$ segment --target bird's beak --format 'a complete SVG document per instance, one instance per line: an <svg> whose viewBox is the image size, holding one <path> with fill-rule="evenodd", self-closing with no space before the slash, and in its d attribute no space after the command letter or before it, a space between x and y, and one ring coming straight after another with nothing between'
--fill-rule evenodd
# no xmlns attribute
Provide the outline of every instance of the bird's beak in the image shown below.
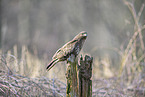
<svg viewBox="0 0 145 97"><path fill-rule="evenodd" d="M87 34L82 35L85 36L87 36Z"/></svg>

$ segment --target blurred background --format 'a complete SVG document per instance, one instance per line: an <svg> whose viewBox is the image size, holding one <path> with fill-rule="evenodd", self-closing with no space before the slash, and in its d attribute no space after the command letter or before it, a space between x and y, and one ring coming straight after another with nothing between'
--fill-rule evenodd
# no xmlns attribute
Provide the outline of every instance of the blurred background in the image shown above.
<svg viewBox="0 0 145 97"><path fill-rule="evenodd" d="M46 72L46 65L50 62L53 55L56 51L58 49L80 32L83 31L87 31L88 35L87 39L80 54L84 55L86 54L90 55L94 58L93 67L93 79L102 78L108 78L119 75L120 66L122 66L122 57L120 53L124 54L124 52L127 47L129 42L136 31L136 29L133 15L132 14L128 7L124 2L126 0L0 0L0 40L1 54L6 60L8 69L5 65L1 64L1 68L4 70L10 69L13 73L17 73L25 76L32 77L38 77L45 76L49 78L57 78L64 82L65 80L66 62L61 62L55 65L50 71ZM134 6L134 11L138 14L142 5L145 4L144 0L129 0ZM138 35L136 38L136 44L138 48L136 52L138 54L143 54L145 49L141 49L140 40L141 39ZM145 24L145 9L143 9L138 22L140 26ZM145 42L145 30L142 30L142 41ZM133 60L133 56L131 58L126 60ZM145 44L141 44L144 46Z"/></svg>

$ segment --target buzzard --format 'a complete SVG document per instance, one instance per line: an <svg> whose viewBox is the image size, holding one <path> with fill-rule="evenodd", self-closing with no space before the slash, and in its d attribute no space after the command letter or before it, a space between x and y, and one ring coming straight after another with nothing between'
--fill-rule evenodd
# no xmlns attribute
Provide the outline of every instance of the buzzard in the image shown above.
<svg viewBox="0 0 145 97"><path fill-rule="evenodd" d="M53 55L52 60L49 64L48 64L46 69L49 70L57 63L61 61L66 61L71 55L72 53L76 58L79 53L87 37L87 32L85 31L83 31L81 32L77 35L70 41L66 43L66 44L56 51L57 52Z"/></svg>

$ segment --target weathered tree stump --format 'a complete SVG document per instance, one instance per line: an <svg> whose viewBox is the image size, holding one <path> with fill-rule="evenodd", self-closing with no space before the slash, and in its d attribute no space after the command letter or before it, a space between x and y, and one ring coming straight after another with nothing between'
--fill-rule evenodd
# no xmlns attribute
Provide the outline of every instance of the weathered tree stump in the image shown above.
<svg viewBox="0 0 145 97"><path fill-rule="evenodd" d="M76 60L74 55L71 55L67 61L68 65L66 74L67 82L66 96L69 97L91 97L92 95L92 83L91 79L92 73L92 64L93 58L88 56L89 55L86 55L84 61L82 56L81 55L80 62L79 61L80 65L78 65L77 58ZM78 69L78 73L77 71Z"/></svg>
<svg viewBox="0 0 145 97"><path fill-rule="evenodd" d="M80 59L79 74L79 97L92 97L92 79L91 81L92 73L92 67L93 57L91 57L87 55L86 54L84 61L82 55Z"/></svg>
<svg viewBox="0 0 145 97"><path fill-rule="evenodd" d="M77 85L78 87L77 75L76 64L77 64L75 60L76 60L74 55L72 54L68 59L67 61L68 65L66 75L67 80L67 84L66 97L78 97L78 88Z"/></svg>

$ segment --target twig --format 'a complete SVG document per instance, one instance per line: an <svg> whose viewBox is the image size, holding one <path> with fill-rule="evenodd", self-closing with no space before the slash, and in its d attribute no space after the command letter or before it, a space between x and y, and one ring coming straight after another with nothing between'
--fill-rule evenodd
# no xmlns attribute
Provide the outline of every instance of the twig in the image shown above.
<svg viewBox="0 0 145 97"><path fill-rule="evenodd" d="M145 4L142 4L142 5L139 12L137 18L137 20L138 22L143 11Z"/></svg>
<svg viewBox="0 0 145 97"><path fill-rule="evenodd" d="M144 4L143 3L138 14L137 16L134 6L133 5L133 4L125 0L124 1L124 2L128 7L133 17L133 19L135 23L135 30L137 33L138 34L139 34L140 41L142 50L144 50L144 44L142 35L141 31L141 27L139 25L139 20L142 12L144 8Z"/></svg>

